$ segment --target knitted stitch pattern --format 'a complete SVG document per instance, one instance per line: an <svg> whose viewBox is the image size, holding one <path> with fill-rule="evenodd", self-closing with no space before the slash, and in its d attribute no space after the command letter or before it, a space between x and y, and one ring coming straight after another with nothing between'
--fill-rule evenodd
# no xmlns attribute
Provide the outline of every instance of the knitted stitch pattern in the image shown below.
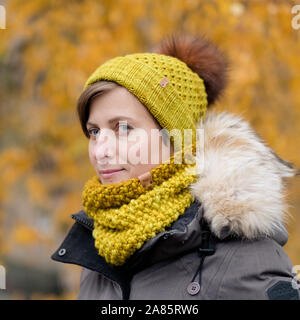
<svg viewBox="0 0 300 320"><path fill-rule="evenodd" d="M98 250L100 255L104 257L107 262L117 266L123 265L129 257L147 241L163 230L178 218L191 204L194 200L188 187L192 182L196 181L195 164L179 163L174 163L174 155L169 159L170 163L163 163L151 170L153 181L152 185L148 187L144 187L137 177L117 184L103 185L100 181L97 176L92 177L85 185L82 195L84 209L88 216L94 220L94 225L93 236L95 240L95 246Z"/></svg>

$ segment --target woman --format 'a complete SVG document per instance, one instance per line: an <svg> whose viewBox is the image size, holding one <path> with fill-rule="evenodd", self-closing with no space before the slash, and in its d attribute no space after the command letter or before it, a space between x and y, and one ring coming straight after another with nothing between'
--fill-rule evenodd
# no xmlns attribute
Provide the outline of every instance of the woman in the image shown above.
<svg viewBox="0 0 300 320"><path fill-rule="evenodd" d="M171 36L161 43L153 53L138 53L112 59L103 64L90 76L78 101L78 114L84 134L89 138L89 156L96 173L85 185L82 195L83 210L72 215L75 223L60 247L52 256L53 260L82 266L79 299L300 299L291 262L282 247L287 241L288 235L284 225L287 212L284 197L284 178L293 176L295 171L290 164L279 158L241 118L225 112L218 114L206 111L220 96L226 83L227 61L223 53L207 40L196 36Z"/></svg>

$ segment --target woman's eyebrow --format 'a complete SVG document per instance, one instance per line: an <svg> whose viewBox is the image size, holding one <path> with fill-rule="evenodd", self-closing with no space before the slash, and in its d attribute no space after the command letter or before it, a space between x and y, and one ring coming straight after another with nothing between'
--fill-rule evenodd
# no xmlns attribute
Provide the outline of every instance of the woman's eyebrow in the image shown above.
<svg viewBox="0 0 300 320"><path fill-rule="evenodd" d="M109 121L108 119L108 123L112 123L117 121L126 119L127 120L134 121L134 119L130 117L124 116L117 116L113 118L112 117ZM97 124L91 122L87 122L86 125L98 126L97 125Z"/></svg>
<svg viewBox="0 0 300 320"><path fill-rule="evenodd" d="M97 126L97 124L91 122L87 122L86 125Z"/></svg>
<svg viewBox="0 0 300 320"><path fill-rule="evenodd" d="M116 122L114 121L125 120L123 119L134 121L134 119L130 117L124 116L118 116L116 117L115 117L109 120L108 122L111 123Z"/></svg>

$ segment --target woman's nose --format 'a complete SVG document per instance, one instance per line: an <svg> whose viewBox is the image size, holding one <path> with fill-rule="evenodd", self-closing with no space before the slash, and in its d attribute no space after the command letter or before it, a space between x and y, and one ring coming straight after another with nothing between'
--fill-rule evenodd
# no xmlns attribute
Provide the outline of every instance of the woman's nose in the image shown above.
<svg viewBox="0 0 300 320"><path fill-rule="evenodd" d="M96 143L94 147L94 152L97 162L102 162L105 158L107 161L107 158L112 159L116 153L116 138L114 132L111 130L102 130L99 134L96 139Z"/></svg>

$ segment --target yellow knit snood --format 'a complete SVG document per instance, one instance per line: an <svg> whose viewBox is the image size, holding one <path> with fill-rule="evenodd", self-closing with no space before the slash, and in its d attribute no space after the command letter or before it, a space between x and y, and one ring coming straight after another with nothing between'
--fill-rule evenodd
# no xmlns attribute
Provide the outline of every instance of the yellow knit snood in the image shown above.
<svg viewBox="0 0 300 320"><path fill-rule="evenodd" d="M117 266L123 265L132 254L140 248L144 243L169 226L189 207L194 200L188 187L192 182L196 181L195 167L196 163L186 162L182 152L174 155L169 159L169 163L164 162L151 170L152 181L151 185L145 187L137 177L117 184L103 185L97 176L92 177L85 185L82 195L83 205L85 211L94 222L93 236L95 240L95 246L98 250L100 255L104 257L107 262ZM174 163L174 159L180 159L176 156L182 157L182 163Z"/></svg>

